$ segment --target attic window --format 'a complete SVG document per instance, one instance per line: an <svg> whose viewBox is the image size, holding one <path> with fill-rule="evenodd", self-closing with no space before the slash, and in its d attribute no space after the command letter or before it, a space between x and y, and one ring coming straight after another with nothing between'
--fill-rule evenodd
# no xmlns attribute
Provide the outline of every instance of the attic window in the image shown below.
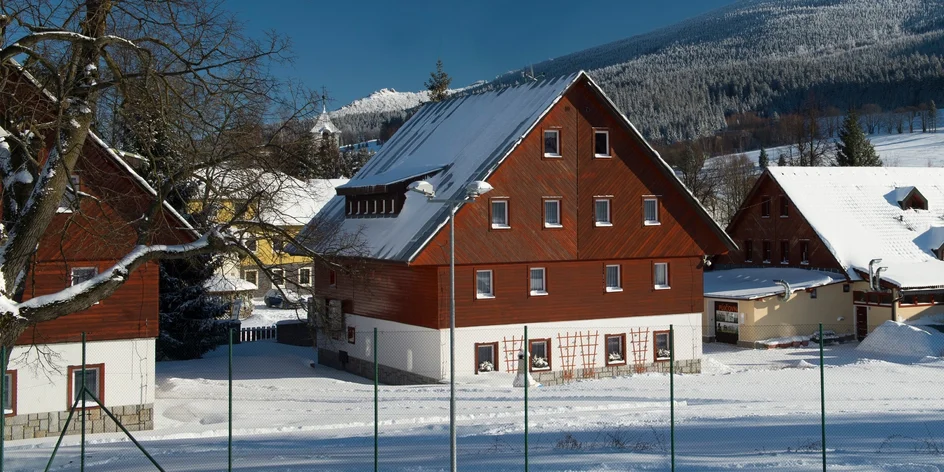
<svg viewBox="0 0 944 472"><path fill-rule="evenodd" d="M927 200L916 187L898 187L895 191L898 197L897 200L900 207L904 210L914 209L927 210L928 208L928 204Z"/></svg>

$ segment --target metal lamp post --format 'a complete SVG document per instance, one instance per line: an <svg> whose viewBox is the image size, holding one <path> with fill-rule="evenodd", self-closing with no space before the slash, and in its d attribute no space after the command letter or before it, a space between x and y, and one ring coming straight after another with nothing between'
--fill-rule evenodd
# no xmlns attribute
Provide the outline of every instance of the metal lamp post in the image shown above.
<svg viewBox="0 0 944 472"><path fill-rule="evenodd" d="M459 199L436 199L435 189L428 181L419 181L409 184L408 189L426 196L429 203L448 203L450 208L449 219L450 264L450 354L450 459L452 472L457 472L456 409L455 382L455 247L454 218L457 210L463 203L474 200L478 197L492 190L492 186L485 181L474 181L466 186L464 197Z"/></svg>

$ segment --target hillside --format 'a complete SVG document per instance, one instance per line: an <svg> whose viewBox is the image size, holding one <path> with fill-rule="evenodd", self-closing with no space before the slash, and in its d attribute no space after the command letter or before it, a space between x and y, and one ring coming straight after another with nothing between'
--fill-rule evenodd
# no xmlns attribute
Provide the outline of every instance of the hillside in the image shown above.
<svg viewBox="0 0 944 472"><path fill-rule="evenodd" d="M593 76L648 139L670 142L709 134L725 127L725 115L753 110L768 115L793 111L812 93L822 104L843 110L872 102L886 109L915 105L932 99L944 103L944 0L745 0L665 28L534 64L535 75L558 76L585 69ZM393 114L402 114L402 109L392 105L378 112L341 113L341 127L358 132L375 126ZM498 87L524 80L520 70L507 73L475 89ZM360 103L350 109L366 109Z"/></svg>
<svg viewBox="0 0 944 472"><path fill-rule="evenodd" d="M822 103L842 109L873 102L885 108L913 105L932 99L941 101L944 91L944 0L747 0L653 32L581 51L534 65L535 73L556 76L585 68L648 138L672 141L710 133L723 128L725 114L753 110L766 114L794 111L811 91ZM505 84L520 80L520 70L498 77L492 84Z"/></svg>

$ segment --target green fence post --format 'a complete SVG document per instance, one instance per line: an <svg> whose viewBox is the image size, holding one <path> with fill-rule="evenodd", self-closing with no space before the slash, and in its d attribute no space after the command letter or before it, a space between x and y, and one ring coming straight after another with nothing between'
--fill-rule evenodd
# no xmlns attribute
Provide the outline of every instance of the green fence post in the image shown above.
<svg viewBox="0 0 944 472"><path fill-rule="evenodd" d="M379 424L379 380L378 349L378 331L376 327L374 327L373 338L373 351L374 373L374 471L378 472L379 468L379 450L378 446Z"/></svg>
<svg viewBox="0 0 944 472"><path fill-rule="evenodd" d="M6 347L0 347L0 366L3 370L3 381L0 381L0 403L4 397L5 399L6 359ZM3 472L3 452L5 432L5 412L0 415L0 472Z"/></svg>
<svg viewBox="0 0 944 472"><path fill-rule="evenodd" d="M525 372L523 373L524 387L524 450L525 472L528 472L529 468L529 435L528 396L530 379L528 373L529 363L528 328L526 324L524 327L524 337L523 341L524 349L524 356Z"/></svg>
<svg viewBox="0 0 944 472"><path fill-rule="evenodd" d="M87 388L86 377L86 333L82 332L82 347L81 351L82 363L82 368L81 372L82 378L82 387L79 393L80 399L82 400L81 421L81 433L80 456L80 471L84 472L85 460L86 413L85 406L85 400Z"/></svg>
<svg viewBox="0 0 944 472"><path fill-rule="evenodd" d="M820 373L821 395L821 434L822 456L822 468L824 472L826 471L826 427L825 404L824 357L824 347L823 326L821 322L819 325L819 341L820 347L819 351L820 357Z"/></svg>
<svg viewBox="0 0 944 472"><path fill-rule="evenodd" d="M674 406L675 402L674 397L674 375L675 367L674 344L674 326L670 324L670 337L669 341L670 361L670 439L671 461L671 470L675 472L675 410Z"/></svg>
<svg viewBox="0 0 944 472"><path fill-rule="evenodd" d="M233 341L233 328L230 326L228 333L228 467L227 471L232 471L232 442L233 420L233 380L232 363Z"/></svg>

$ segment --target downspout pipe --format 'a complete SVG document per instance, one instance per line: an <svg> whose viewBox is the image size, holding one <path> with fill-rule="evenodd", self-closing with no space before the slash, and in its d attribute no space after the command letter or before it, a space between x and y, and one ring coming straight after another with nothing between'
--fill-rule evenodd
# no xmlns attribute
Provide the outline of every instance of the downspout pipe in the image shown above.
<svg viewBox="0 0 944 472"><path fill-rule="evenodd" d="M870 291L877 291L875 280L874 265L882 262L882 258L877 258L870 260L868 265L869 279L869 283Z"/></svg>
<svg viewBox="0 0 944 472"><path fill-rule="evenodd" d="M784 294L781 296L784 301L788 301L792 295L792 291L791 287L787 281L783 280L773 280L773 282L780 284L784 289Z"/></svg>

